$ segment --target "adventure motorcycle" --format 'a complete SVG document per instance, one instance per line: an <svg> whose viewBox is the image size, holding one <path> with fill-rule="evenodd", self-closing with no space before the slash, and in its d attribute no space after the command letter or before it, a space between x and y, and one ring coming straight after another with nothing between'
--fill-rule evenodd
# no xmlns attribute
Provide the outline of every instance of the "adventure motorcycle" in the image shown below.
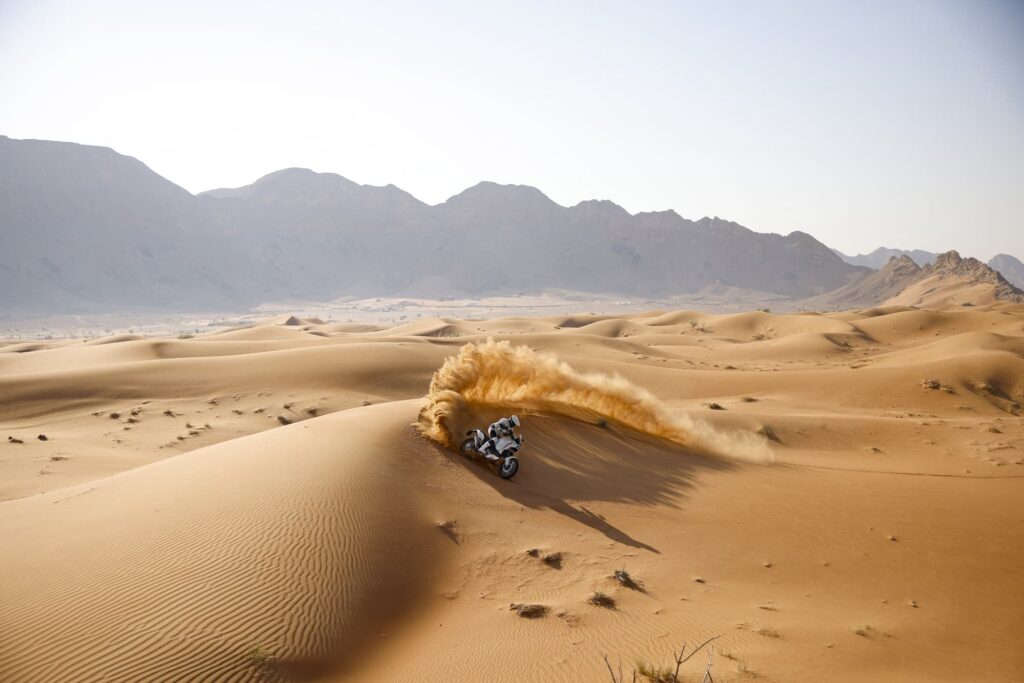
<svg viewBox="0 0 1024 683"><path fill-rule="evenodd" d="M517 454L523 442L523 436L500 436L493 440L489 439L483 431L479 429L466 431L467 438L460 445L460 451L465 455L476 454L482 456L489 462L498 464L498 472L503 479L510 479L517 473L519 464Z"/></svg>

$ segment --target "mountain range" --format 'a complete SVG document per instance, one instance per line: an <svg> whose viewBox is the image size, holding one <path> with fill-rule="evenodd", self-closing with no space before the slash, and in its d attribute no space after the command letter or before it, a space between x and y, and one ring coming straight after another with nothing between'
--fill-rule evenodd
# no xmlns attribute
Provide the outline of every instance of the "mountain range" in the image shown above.
<svg viewBox="0 0 1024 683"><path fill-rule="evenodd" d="M906 257L919 266L923 267L934 264L941 254L918 249L908 250L880 247L869 253L851 256L833 248L833 252L850 265L867 267L875 270L884 268L893 257ZM1024 288L1024 263L1012 255L1001 253L991 258L986 264L991 268L997 271L1010 283L1019 288Z"/></svg>
<svg viewBox="0 0 1024 683"><path fill-rule="evenodd" d="M892 257L906 256L920 266L925 266L934 263L939 254L918 249L908 250L880 247L867 254L848 255L838 250L832 249L841 259L850 264L875 269L879 269L886 265Z"/></svg>
<svg viewBox="0 0 1024 683"><path fill-rule="evenodd" d="M803 299L846 287L871 275L871 268L847 262L808 233L765 234L717 217L688 220L671 211L631 213L609 200L590 200L562 207L533 187L482 182L437 205L428 205L395 186L364 186L335 174L292 168L271 173L246 186L193 194L162 177L137 160L106 148L59 142L0 138L0 287L4 292L0 312L85 312L132 309L229 310L269 301L306 300L326 301L343 296L481 296L558 290L657 298L725 287Z"/></svg>
<svg viewBox="0 0 1024 683"><path fill-rule="evenodd" d="M801 301L803 307L815 310L840 310L881 306L911 306L934 308L949 306L984 305L999 302L1024 303L1024 291L1013 285L998 271L976 259L962 257L955 250L936 255L931 263L921 266L907 254L892 255L883 267L858 280L836 290Z"/></svg>
<svg viewBox="0 0 1024 683"><path fill-rule="evenodd" d="M1000 253L988 261L987 265L1000 273L1012 284L1020 289L1024 289L1024 263L1015 257L1008 254Z"/></svg>

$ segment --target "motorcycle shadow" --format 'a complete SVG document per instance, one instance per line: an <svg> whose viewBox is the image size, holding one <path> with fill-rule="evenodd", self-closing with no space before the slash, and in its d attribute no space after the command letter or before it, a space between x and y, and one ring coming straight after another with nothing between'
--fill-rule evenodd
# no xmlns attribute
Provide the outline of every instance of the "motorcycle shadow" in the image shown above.
<svg viewBox="0 0 1024 683"><path fill-rule="evenodd" d="M519 454L520 468L515 479L501 480L491 464L481 457L461 457L457 460L467 471L502 495L527 508L553 510L602 533L611 540L657 553L657 549L632 537L589 508L586 504L607 502L680 507L695 484L696 476L702 469L721 470L737 467L732 462L699 454L674 443L607 424L599 425L562 416L532 415L524 419L522 431L526 439Z"/></svg>

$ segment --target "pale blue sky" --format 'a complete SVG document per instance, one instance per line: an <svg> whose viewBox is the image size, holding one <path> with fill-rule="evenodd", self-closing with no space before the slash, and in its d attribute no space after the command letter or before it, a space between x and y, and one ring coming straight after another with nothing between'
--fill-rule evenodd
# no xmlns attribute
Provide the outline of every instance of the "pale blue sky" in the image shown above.
<svg viewBox="0 0 1024 683"><path fill-rule="evenodd" d="M671 208L690 218L717 214L761 231L806 230L835 248L854 253L881 245L934 250L954 249L986 259L999 251L1024 256L1024 2L973 0L833 2L198 2L119 2L111 0L0 0L0 134L105 145L145 161L152 169L192 191L245 184L268 172L293 165L335 172L365 184L395 184L434 204L482 179L535 185L563 205L594 197L612 199L633 212Z"/></svg>

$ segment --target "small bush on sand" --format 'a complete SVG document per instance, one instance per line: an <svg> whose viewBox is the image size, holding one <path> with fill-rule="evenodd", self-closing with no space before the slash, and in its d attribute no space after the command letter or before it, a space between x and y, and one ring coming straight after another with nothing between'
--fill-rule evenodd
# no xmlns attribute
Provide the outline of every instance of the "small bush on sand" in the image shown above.
<svg viewBox="0 0 1024 683"><path fill-rule="evenodd" d="M671 683L676 680L672 668L657 666L641 660L636 661L636 673L651 683Z"/></svg>
<svg viewBox="0 0 1024 683"><path fill-rule="evenodd" d="M620 662L617 673L613 668L607 655L602 656L612 683L626 683L630 681L644 680L650 683L680 683L679 671L682 665L720 636L714 636L701 643L698 647L686 654L686 643L684 643L678 652L673 652L673 666L663 667L641 660L636 660L631 679L626 678ZM713 649L708 648L708 658L701 683L714 683L711 674L711 669L713 661Z"/></svg>
<svg viewBox="0 0 1024 683"><path fill-rule="evenodd" d="M600 591L596 591L588 598L588 602L592 605L605 608L614 609L616 605L616 602L614 598Z"/></svg>
<svg viewBox="0 0 1024 683"><path fill-rule="evenodd" d="M247 658L252 665L257 668L265 668L271 666L276 660L275 656L261 645L257 644L250 649L246 654Z"/></svg>
<svg viewBox="0 0 1024 683"><path fill-rule="evenodd" d="M691 320L689 323L691 329L699 333L708 334L713 332L713 329L701 322L695 320Z"/></svg>
<svg viewBox="0 0 1024 683"><path fill-rule="evenodd" d="M548 613L548 607L539 604L511 603L509 609L517 613L517 615L524 618L533 619L543 617Z"/></svg>

